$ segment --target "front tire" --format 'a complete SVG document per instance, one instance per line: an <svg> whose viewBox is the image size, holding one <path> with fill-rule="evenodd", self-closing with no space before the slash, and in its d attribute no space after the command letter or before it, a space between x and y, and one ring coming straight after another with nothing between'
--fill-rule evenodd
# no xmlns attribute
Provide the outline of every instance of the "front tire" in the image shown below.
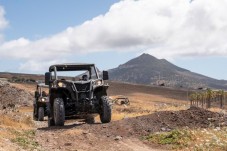
<svg viewBox="0 0 227 151"><path fill-rule="evenodd" d="M100 104L101 102L100 115L100 119L102 123L109 123L111 121L112 109L109 99L107 96L102 96L100 102L101 100Z"/></svg>
<svg viewBox="0 0 227 151"><path fill-rule="evenodd" d="M65 111L64 102L62 98L56 98L54 101L53 114L54 112L54 122L56 126L64 126L65 118Z"/></svg>
<svg viewBox="0 0 227 151"><path fill-rule="evenodd" d="M44 119L44 108L43 107L39 107L38 110L38 121L43 121Z"/></svg>

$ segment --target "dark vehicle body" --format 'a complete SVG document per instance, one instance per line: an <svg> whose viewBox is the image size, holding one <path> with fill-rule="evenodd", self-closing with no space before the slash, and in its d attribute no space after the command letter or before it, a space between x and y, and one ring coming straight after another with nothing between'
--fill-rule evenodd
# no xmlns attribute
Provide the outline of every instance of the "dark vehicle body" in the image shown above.
<svg viewBox="0 0 227 151"><path fill-rule="evenodd" d="M61 64L59 65L53 65L49 67L49 71L45 75L45 84L49 86L49 107L50 113L48 116L48 125L50 126L55 125L59 126L63 126L65 121L65 117L80 115L87 115L87 119L94 120L92 114L99 114L102 122L106 123L110 122L111 118L111 106L107 94L108 84L104 84L104 80L108 80L108 72L103 70L103 78L100 78L97 70L94 64ZM82 79L77 76L71 79L65 76L60 78L57 74L60 72L66 72L69 71L78 71L83 73Z"/></svg>
<svg viewBox="0 0 227 151"><path fill-rule="evenodd" d="M46 89L50 87L42 83L40 84L38 84L36 88L35 95L35 99L33 105L33 119L37 121L37 120L39 121L43 121L45 116L49 115L48 114L48 107L47 107L49 103L49 98L47 94L44 90L46 87Z"/></svg>

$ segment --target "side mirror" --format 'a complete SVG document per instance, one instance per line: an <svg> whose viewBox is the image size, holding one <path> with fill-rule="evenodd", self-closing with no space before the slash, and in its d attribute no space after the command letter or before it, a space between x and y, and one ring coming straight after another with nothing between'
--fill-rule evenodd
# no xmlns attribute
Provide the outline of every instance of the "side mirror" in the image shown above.
<svg viewBox="0 0 227 151"><path fill-rule="evenodd" d="M38 98L39 96L39 92L37 91L35 91L35 98Z"/></svg>
<svg viewBox="0 0 227 151"><path fill-rule="evenodd" d="M109 80L109 76L108 71L103 71L103 80Z"/></svg>
<svg viewBox="0 0 227 151"><path fill-rule="evenodd" d="M45 85L49 85L51 78L51 73L50 72L46 72L45 75Z"/></svg>

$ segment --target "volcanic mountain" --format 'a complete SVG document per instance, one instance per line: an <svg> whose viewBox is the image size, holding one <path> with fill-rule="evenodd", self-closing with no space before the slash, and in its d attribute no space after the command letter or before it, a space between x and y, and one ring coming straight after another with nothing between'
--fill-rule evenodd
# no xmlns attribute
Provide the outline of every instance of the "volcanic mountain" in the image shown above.
<svg viewBox="0 0 227 151"><path fill-rule="evenodd" d="M129 61L124 64L120 65L116 68L112 69L109 70L110 78L111 80L116 81L131 83L140 84L151 85L155 85L171 87L177 87L190 88L199 89L206 88L227 89L227 81L214 79L200 74L195 73L185 69L179 67L171 63L164 59L158 59L148 54L142 54L142 55Z"/></svg>

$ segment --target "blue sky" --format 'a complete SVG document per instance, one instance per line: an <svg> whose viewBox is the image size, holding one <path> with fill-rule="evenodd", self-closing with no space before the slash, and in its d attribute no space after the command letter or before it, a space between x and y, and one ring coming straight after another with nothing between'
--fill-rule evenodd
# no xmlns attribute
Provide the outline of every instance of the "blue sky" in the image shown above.
<svg viewBox="0 0 227 151"><path fill-rule="evenodd" d="M226 9L227 5L226 0L221 0L217 2L210 0L196 0L191 3L186 0L172 0L164 2L159 2L155 0L126 0L122 1L114 0L101 0L97 1L81 0L69 0L65 1L43 0L36 1L22 0L18 1L8 0L0 0L1 11L0 12L0 71L32 73L44 73L50 64L66 62L91 62L96 63L99 68L104 69L114 68L123 63L143 53L148 53L159 58L164 58L177 65L195 72L219 79L227 79L227 71L224 70L227 63L227 47L225 40L227 33L227 14Z"/></svg>
<svg viewBox="0 0 227 151"><path fill-rule="evenodd" d="M57 0L47 0L49 1L43 0L36 1L24 0L20 1L8 0L0 0L0 5L2 5L6 12L5 18L9 21L9 26L4 32L6 40L10 40L15 39L22 37L33 39L37 39L58 33L60 31L62 31L68 27L78 25L82 23L87 20L91 19L96 16L103 14L108 11L109 7L118 0L107 0L109 1L103 0L96 1L84 0L69 0L65 1L61 0L55 1Z"/></svg>

